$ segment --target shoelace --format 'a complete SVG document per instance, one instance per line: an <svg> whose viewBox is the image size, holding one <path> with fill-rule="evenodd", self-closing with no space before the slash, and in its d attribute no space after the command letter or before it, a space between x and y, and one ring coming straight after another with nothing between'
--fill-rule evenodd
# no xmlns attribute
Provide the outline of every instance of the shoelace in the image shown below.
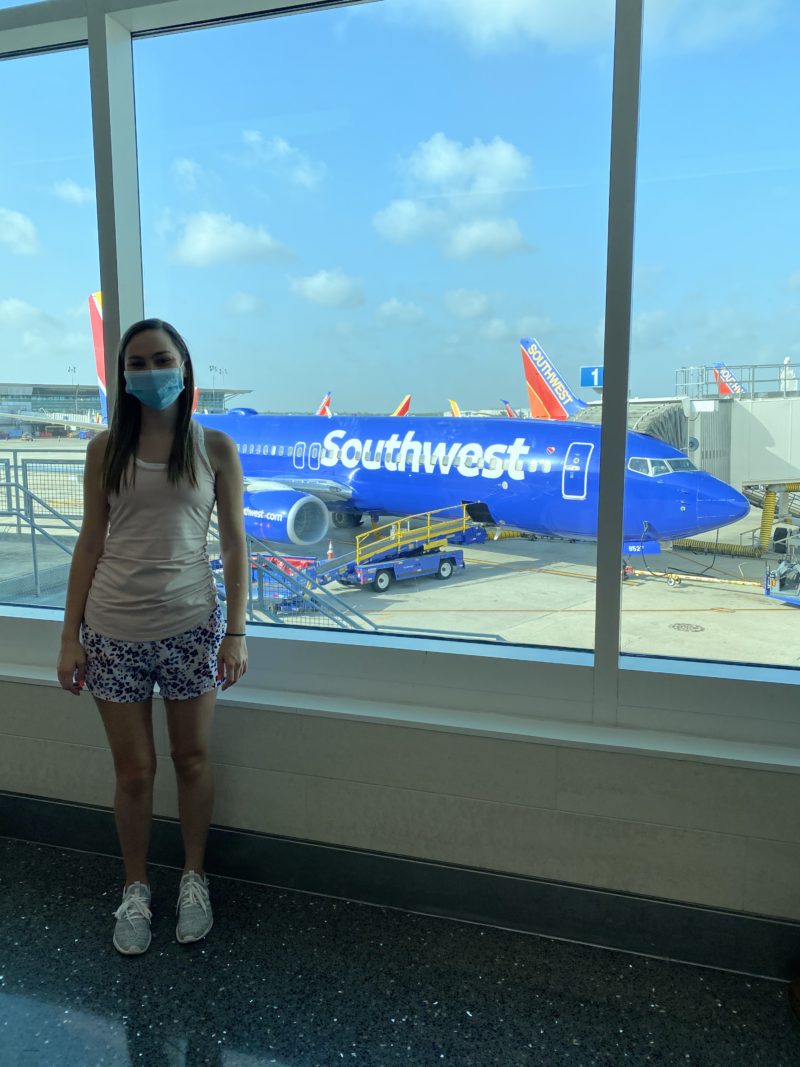
<svg viewBox="0 0 800 1067"><path fill-rule="evenodd" d="M183 906L198 905L201 907L205 915L208 915L208 904L209 902L208 891L204 884L198 879L191 879L186 881L181 889L178 905L178 912Z"/></svg>
<svg viewBox="0 0 800 1067"><path fill-rule="evenodd" d="M115 918L119 919L123 917L133 924L133 919L138 915L145 918L148 922L151 920L152 914L143 897L135 893L127 895L124 899L122 903L114 913Z"/></svg>

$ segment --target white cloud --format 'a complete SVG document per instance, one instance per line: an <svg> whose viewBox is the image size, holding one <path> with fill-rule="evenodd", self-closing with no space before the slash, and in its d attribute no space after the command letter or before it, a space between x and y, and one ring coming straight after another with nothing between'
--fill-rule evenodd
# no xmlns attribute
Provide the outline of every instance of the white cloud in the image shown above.
<svg viewBox="0 0 800 1067"><path fill-rule="evenodd" d="M8 298L0 300L0 324L16 326L35 322L44 317L44 313L32 305L16 298Z"/></svg>
<svg viewBox="0 0 800 1067"><path fill-rule="evenodd" d="M373 225L381 236L395 244L408 244L424 238L434 238L448 257L463 258L482 253L504 255L527 247L515 220L490 217L501 207L503 200L527 182L531 171L531 160L514 145L498 137L489 142L476 140L468 147L438 131L417 146L400 165L417 195L395 200L373 216Z"/></svg>
<svg viewBox="0 0 800 1067"><path fill-rule="evenodd" d="M331 307L352 307L360 305L364 299L361 280L347 276L338 270L330 271L322 270L316 274L303 278L293 280L290 286L292 291L311 302Z"/></svg>
<svg viewBox="0 0 800 1067"><path fill-rule="evenodd" d="M248 162L266 165L272 171L283 175L296 184L309 189L314 187L322 181L326 172L326 167L323 163L315 161L283 138L276 135L266 140L259 130L244 130L242 135L249 152Z"/></svg>
<svg viewBox="0 0 800 1067"><path fill-rule="evenodd" d="M229 299L226 304L226 308L231 314L240 315L250 314L258 310L260 303L259 299L253 294L239 291L234 293Z"/></svg>
<svg viewBox="0 0 800 1067"><path fill-rule="evenodd" d="M13 363L23 364L35 359L36 363L23 373L28 380L63 381L67 362L74 362L76 366L85 364L87 376L91 365L91 337L88 320L88 309L84 303L84 320L79 330L75 328L74 309L69 309L59 316L50 313L22 299L10 297L0 300L0 348L9 366Z"/></svg>
<svg viewBox="0 0 800 1067"><path fill-rule="evenodd" d="M487 314L490 309L490 300L487 294L478 291L462 289L448 291L445 296L445 301L449 310L458 317L464 319L478 318Z"/></svg>
<svg viewBox="0 0 800 1067"><path fill-rule="evenodd" d="M635 314L631 323L631 345L649 350L660 348L675 336L675 329L672 317L663 308L649 311L641 311Z"/></svg>
<svg viewBox="0 0 800 1067"><path fill-rule="evenodd" d="M402 16L453 31L479 50L495 50L506 47L518 48L529 42L536 42L555 50L567 50L598 46L611 47L614 21L614 0L498 0L398 0L394 0L393 10ZM734 39L747 40L771 30L784 6L780 0L661 0L648 0L644 25L646 42L683 50L710 48Z"/></svg>
<svg viewBox="0 0 800 1067"><path fill-rule="evenodd" d="M528 178L532 161L512 144L497 137L487 144L475 138L473 145L465 147L459 142L449 139L443 132L437 132L428 141L420 143L406 162L410 174L419 181L437 187L443 191L454 193L464 192L492 197L508 192Z"/></svg>
<svg viewBox="0 0 800 1067"><path fill-rule="evenodd" d="M250 227L226 214L202 212L188 217L175 249L175 259L187 265L201 267L222 263L235 263L285 259L290 255L289 250L273 238L267 231L260 227Z"/></svg>
<svg viewBox="0 0 800 1067"><path fill-rule="evenodd" d="M202 168L197 162L187 158L177 158L172 164L170 172L179 190L183 192L192 192L196 190L199 179L202 173Z"/></svg>
<svg viewBox="0 0 800 1067"><path fill-rule="evenodd" d="M645 43L682 51L707 50L734 40L750 40L767 32L774 26L783 6L782 0L704 0L700 4L695 0L648 0L644 25Z"/></svg>
<svg viewBox="0 0 800 1067"><path fill-rule="evenodd" d="M14 253L18 255L35 255L40 249L36 228L33 222L26 216L19 212L7 209L0 208L0 243L4 244Z"/></svg>
<svg viewBox="0 0 800 1067"><path fill-rule="evenodd" d="M570 48L603 41L610 42L613 26L614 1L608 0L560 0L556 3L551 0L435 0L395 0L400 11L447 29L454 30L479 49L494 49L508 45L517 45L526 40L540 42L555 48Z"/></svg>
<svg viewBox="0 0 800 1067"><path fill-rule="evenodd" d="M457 224L448 235L445 250L450 257L462 259L485 253L501 256L524 250L528 247L514 219L476 219Z"/></svg>
<svg viewBox="0 0 800 1067"><path fill-rule="evenodd" d="M70 179L54 183L52 191L58 198L70 203L81 205L87 204L95 202L95 193L94 188L81 185Z"/></svg>
<svg viewBox="0 0 800 1067"><path fill-rule="evenodd" d="M417 305L411 302L404 302L395 297L393 297L380 305L378 309L378 314L383 317L403 322L410 322L417 321L424 316L423 310Z"/></svg>
<svg viewBox="0 0 800 1067"><path fill-rule="evenodd" d="M495 317L486 322L481 328L481 335L486 339L492 341L510 341L513 337L513 332L509 327L505 320Z"/></svg>
<svg viewBox="0 0 800 1067"><path fill-rule="evenodd" d="M541 333L546 333L552 331L554 327L552 320L545 316L528 315L523 317L519 320L518 329L519 338L535 336Z"/></svg>
<svg viewBox="0 0 800 1067"><path fill-rule="evenodd" d="M418 200L405 199L392 201L387 208L373 215L373 224L380 235L393 243L401 244L410 243L425 235L435 232L446 222L447 217L445 212Z"/></svg>

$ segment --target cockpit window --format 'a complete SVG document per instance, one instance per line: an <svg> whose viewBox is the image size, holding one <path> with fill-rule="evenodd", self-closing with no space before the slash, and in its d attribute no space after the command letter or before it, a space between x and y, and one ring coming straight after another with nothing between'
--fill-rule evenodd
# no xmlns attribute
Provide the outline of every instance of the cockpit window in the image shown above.
<svg viewBox="0 0 800 1067"><path fill-rule="evenodd" d="M666 460L641 457L632 457L628 464L628 469L649 477L654 477L679 472L696 471L697 469L690 459L684 457Z"/></svg>
<svg viewBox="0 0 800 1067"><path fill-rule="evenodd" d="M657 476L671 473L670 468L666 461L661 459L650 459L651 476Z"/></svg>
<svg viewBox="0 0 800 1067"><path fill-rule="evenodd" d="M675 472L694 471L698 469L689 458L679 458L677 459L671 459L667 461L670 467Z"/></svg>

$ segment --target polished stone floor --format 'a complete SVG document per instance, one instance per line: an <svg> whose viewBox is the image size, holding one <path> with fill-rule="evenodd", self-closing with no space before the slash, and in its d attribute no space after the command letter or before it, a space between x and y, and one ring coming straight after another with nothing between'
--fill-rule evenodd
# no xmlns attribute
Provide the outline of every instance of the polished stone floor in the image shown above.
<svg viewBox="0 0 800 1067"><path fill-rule="evenodd" d="M219 878L210 879L215 925L205 942L183 947L173 939L179 871L153 866L153 942L145 956L125 959L111 945L113 917L122 890L121 865L115 859L0 838L0 1063L5 1067L94 1067L98 1065L253 1067L333 1067L344 1063L368 1067L498 1067L619 1065L781 1067L800 1064L800 1027L789 1013L783 984L697 968Z"/></svg>

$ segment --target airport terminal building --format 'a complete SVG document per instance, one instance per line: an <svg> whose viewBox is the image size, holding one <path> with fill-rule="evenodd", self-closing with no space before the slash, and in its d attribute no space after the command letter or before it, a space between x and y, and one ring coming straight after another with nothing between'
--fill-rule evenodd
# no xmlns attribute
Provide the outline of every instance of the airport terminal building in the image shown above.
<svg viewBox="0 0 800 1067"><path fill-rule="evenodd" d="M73 413L82 420L93 419L100 425L102 421L97 385L74 385L27 383L0 383L0 430L18 429L24 433L50 434L62 436L70 432L69 415ZM231 407L236 398L247 394L249 390L211 389L201 388L198 399L198 410L210 413L223 413ZM39 424L14 419L15 412L29 416L41 413L43 421ZM64 423L63 428L48 421L56 412Z"/></svg>

